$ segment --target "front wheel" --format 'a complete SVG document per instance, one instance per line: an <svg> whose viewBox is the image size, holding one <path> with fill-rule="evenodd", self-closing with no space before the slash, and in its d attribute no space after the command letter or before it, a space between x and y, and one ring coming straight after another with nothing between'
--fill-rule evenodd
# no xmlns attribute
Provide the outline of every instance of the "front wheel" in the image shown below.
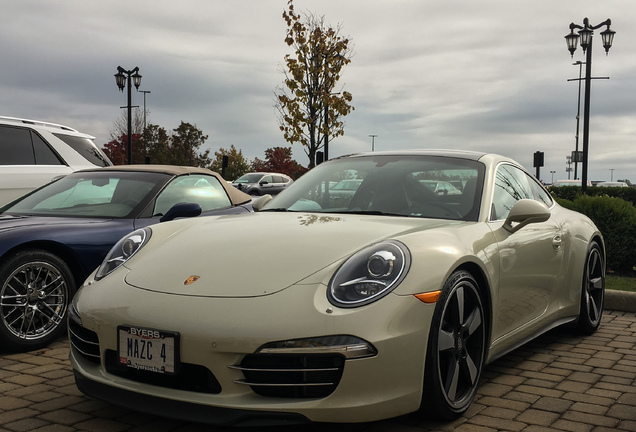
<svg viewBox="0 0 636 432"><path fill-rule="evenodd" d="M449 420L459 417L467 410L474 398L485 359L486 341L486 327L483 303L477 282L469 272L459 270L453 273L444 286L433 316L428 343L425 378L421 410L429 416Z"/></svg>
<svg viewBox="0 0 636 432"><path fill-rule="evenodd" d="M590 334L594 333L598 328L601 321L603 310L605 282L605 265L601 249L597 242L593 241L589 246L584 269L580 310L578 322L578 328L581 333Z"/></svg>
<svg viewBox="0 0 636 432"><path fill-rule="evenodd" d="M4 347L12 351L29 351L45 347L62 335L65 330L67 307L75 291L75 281L67 265L57 256L42 250L30 250L16 253L0 265L0 341Z"/></svg>

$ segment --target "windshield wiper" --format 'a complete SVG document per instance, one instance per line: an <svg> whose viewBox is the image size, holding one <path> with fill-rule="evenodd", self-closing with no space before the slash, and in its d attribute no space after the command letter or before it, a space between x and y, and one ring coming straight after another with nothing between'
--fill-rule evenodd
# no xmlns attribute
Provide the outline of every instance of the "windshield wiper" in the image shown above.
<svg viewBox="0 0 636 432"><path fill-rule="evenodd" d="M258 212L286 212L290 211L286 208L270 208L266 209L262 209Z"/></svg>
<svg viewBox="0 0 636 432"><path fill-rule="evenodd" d="M351 214L370 215L391 216L395 216L408 217L409 215L394 213L389 213L376 210L344 210L340 211L337 211L333 213L346 214Z"/></svg>

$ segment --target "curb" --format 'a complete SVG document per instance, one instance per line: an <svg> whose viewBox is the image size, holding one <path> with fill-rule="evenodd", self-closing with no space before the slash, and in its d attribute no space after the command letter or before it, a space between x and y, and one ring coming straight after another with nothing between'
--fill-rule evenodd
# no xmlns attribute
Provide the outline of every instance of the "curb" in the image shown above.
<svg viewBox="0 0 636 432"><path fill-rule="evenodd" d="M626 312L636 312L636 292L632 292L613 290L605 290L604 307L605 310L610 310Z"/></svg>

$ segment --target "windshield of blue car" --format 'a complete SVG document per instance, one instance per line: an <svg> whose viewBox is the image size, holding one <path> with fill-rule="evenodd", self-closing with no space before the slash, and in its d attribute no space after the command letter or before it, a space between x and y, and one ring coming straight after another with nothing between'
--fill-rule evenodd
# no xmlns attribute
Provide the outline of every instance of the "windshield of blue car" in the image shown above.
<svg viewBox="0 0 636 432"><path fill-rule="evenodd" d="M17 215L33 215L79 217L105 217L109 218L128 217L134 210L140 211L172 177L167 174L147 172L103 172L72 173L71 174L43 187L2 209L2 214Z"/></svg>
<svg viewBox="0 0 636 432"><path fill-rule="evenodd" d="M484 179L485 166L477 161L464 158L417 155L408 154L403 156L387 155L372 155L340 158L321 164L301 177L284 192L277 196L264 207L262 211L277 210L329 213L348 213L477 221Z"/></svg>

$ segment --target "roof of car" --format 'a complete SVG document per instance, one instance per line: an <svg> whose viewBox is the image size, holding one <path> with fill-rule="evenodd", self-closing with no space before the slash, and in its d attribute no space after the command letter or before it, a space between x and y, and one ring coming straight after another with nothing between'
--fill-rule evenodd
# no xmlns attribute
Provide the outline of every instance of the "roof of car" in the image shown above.
<svg viewBox="0 0 636 432"><path fill-rule="evenodd" d="M149 164L132 164L130 165L119 165L101 168L99 170L118 171L138 171L149 172L164 173L174 175L180 175L192 173L212 174L219 175L208 169L204 168L188 166L165 165Z"/></svg>
<svg viewBox="0 0 636 432"><path fill-rule="evenodd" d="M353 157L364 156L379 155L383 156L387 155L402 156L413 155L455 157L474 160L478 160L488 153L481 152L460 150L436 149L422 149L420 150L383 151L368 152L353 154L347 156Z"/></svg>
<svg viewBox="0 0 636 432"><path fill-rule="evenodd" d="M42 130L46 130L53 133L62 133L72 135L77 135L92 139L96 137L81 132L71 127L55 123L45 121L28 119L4 116L0 116L0 123L5 124L30 127Z"/></svg>
<svg viewBox="0 0 636 432"><path fill-rule="evenodd" d="M162 173L176 176L192 174L202 174L211 175L217 178L221 183L225 184L225 181L220 174L205 168L187 166L165 165L141 164L132 164L130 165L119 165L93 169L83 170L81 172L121 171L147 172ZM243 192L231 186L225 188L233 204L242 204L250 201L251 197Z"/></svg>

